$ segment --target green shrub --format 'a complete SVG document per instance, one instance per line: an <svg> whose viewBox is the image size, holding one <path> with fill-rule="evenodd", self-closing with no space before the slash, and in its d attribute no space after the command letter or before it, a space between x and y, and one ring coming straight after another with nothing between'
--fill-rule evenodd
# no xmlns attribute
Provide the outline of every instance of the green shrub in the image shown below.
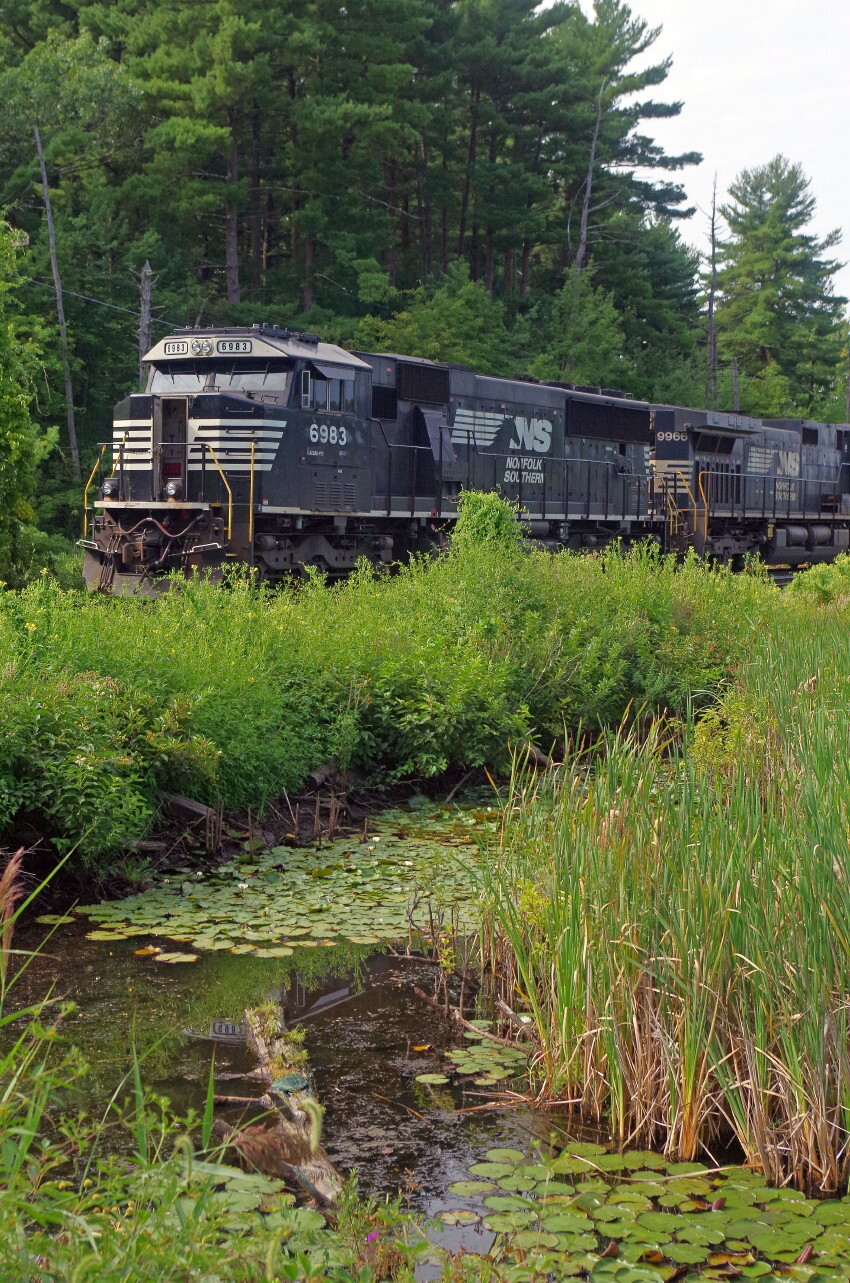
<svg viewBox="0 0 850 1283"><path fill-rule="evenodd" d="M365 564L345 582L327 586L320 578L272 591L236 573L225 588L194 580L155 600L104 597L64 591L48 576L0 599L0 713L6 733L0 823L35 808L60 840L81 840L89 857L121 846L148 825L163 781L202 800L252 808L302 787L310 770L328 760L357 769L376 782L480 766L500 770L508 764L511 745L531 737L548 748L579 730L616 725L631 711L684 713L689 704L706 705L784 600L774 587L749 576L733 576L690 559L681 566L651 546L590 556L550 553L527 544L513 509L492 495L466 495L450 555L416 561L391 575L377 575Z"/></svg>

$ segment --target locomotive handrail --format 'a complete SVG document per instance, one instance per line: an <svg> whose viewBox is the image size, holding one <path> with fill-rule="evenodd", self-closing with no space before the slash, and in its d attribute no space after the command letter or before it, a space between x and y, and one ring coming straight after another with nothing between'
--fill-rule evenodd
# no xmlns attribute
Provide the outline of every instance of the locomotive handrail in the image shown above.
<svg viewBox="0 0 850 1283"><path fill-rule="evenodd" d="M703 470L698 473L697 480L698 489L703 502L703 540L707 540L708 532L708 509L709 503L703 483L703 477L711 475L709 470Z"/></svg>
<svg viewBox="0 0 850 1283"><path fill-rule="evenodd" d="M208 442L202 442L202 452L208 449L228 495L227 539L230 543L232 535L232 521L233 501L232 490L223 471L213 448Z"/></svg>
<svg viewBox="0 0 850 1283"><path fill-rule="evenodd" d="M102 443L99 455L92 469L84 490L84 508L83 537L86 538L88 531L88 497L90 489L96 473L101 466L104 452L110 443Z"/></svg>
<svg viewBox="0 0 850 1283"><path fill-rule="evenodd" d="M249 497L249 546L251 550L252 564L254 559L253 549L254 527L254 500L255 478L255 441L251 440L250 468Z"/></svg>

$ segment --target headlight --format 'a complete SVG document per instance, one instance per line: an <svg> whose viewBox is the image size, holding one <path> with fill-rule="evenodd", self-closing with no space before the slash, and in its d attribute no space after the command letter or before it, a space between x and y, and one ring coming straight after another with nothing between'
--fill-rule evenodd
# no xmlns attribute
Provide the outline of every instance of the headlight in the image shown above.
<svg viewBox="0 0 850 1283"><path fill-rule="evenodd" d="M212 354L213 348L212 342L208 339L199 340L198 338L192 341L192 351L195 356L201 355L208 356Z"/></svg>
<svg viewBox="0 0 850 1283"><path fill-rule="evenodd" d="M180 481L172 479L167 482L165 486L165 495L170 498L178 498L182 489Z"/></svg>
<svg viewBox="0 0 850 1283"><path fill-rule="evenodd" d="M102 496L106 498L117 497L119 490L119 483L117 478L108 478L103 483L101 488Z"/></svg>

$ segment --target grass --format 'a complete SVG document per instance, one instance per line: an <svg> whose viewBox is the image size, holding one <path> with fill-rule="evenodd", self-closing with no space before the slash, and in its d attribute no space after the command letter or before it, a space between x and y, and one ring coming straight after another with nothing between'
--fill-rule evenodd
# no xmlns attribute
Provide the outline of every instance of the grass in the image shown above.
<svg viewBox="0 0 850 1283"><path fill-rule="evenodd" d="M850 1173L850 1064L847 1015L850 1004L850 755L850 637L846 609L814 608L799 592L788 597L720 703L682 740L660 719L640 738L632 729L605 734L592 757L575 754L543 777L516 770L498 849L485 872L484 958L502 975L507 990L532 1013L539 1042L539 1071L549 1094L571 1100L584 1118L608 1123L623 1143L656 1146L681 1159L721 1152L733 1137L773 1181L825 1193L845 1189Z"/></svg>
<svg viewBox="0 0 850 1283"><path fill-rule="evenodd" d="M332 588L319 581L270 593L236 577L226 590L195 581L156 601L102 598L63 590L47 576L21 592L0 594L0 829L8 832L26 815L58 842L77 843L82 856L103 871L152 824L162 786L231 808L258 807L302 786L311 768L331 760L376 782L438 776L448 770L484 767L497 772L509 769L511 746L531 738L547 750L568 735L619 723L630 707L683 714L689 702L705 706L778 607L778 591L756 578L712 571L692 560L681 567L650 549L583 557L530 550L521 543L513 516L494 496L470 496L450 554L376 578L368 568Z"/></svg>

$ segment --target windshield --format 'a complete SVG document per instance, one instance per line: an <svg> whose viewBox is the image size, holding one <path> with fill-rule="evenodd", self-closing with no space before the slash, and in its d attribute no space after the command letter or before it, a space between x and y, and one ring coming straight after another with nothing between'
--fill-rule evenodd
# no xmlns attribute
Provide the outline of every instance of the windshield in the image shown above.
<svg viewBox="0 0 850 1283"><path fill-rule="evenodd" d="M206 358L206 359L160 362L153 366L149 377L148 392L160 395L179 393L198 393L202 391L248 391L259 393L275 394L276 398L285 399L292 368L291 362L285 359L251 360L235 360L231 358Z"/></svg>

